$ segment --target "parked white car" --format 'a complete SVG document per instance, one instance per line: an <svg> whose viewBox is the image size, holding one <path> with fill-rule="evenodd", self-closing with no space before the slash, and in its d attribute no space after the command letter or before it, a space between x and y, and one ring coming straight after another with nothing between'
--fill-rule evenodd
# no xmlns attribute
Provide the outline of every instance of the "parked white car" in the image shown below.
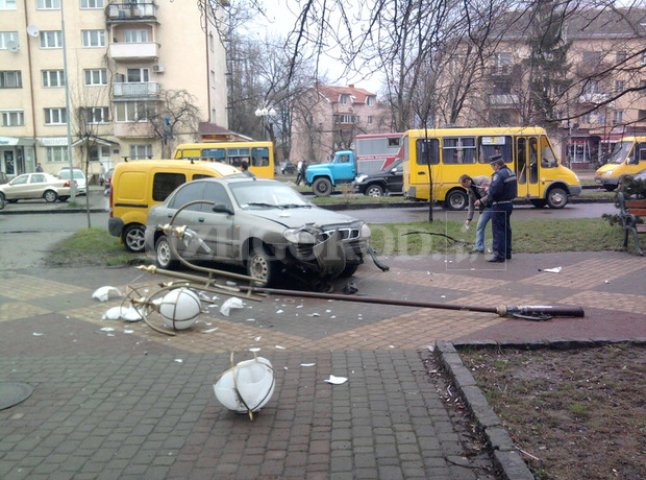
<svg viewBox="0 0 646 480"><path fill-rule="evenodd" d="M76 183L76 193L82 195L87 193L87 186L85 174L82 170L77 168L71 169L68 167L63 167L56 175L62 178L69 180L73 176L73 178ZM70 170L72 170L73 174L70 174Z"/></svg>
<svg viewBox="0 0 646 480"><path fill-rule="evenodd" d="M36 199L41 198L50 203L57 201L66 201L70 194L70 181L45 173L38 172L19 175L7 183L0 185L0 208L4 207L5 202L14 203L19 200Z"/></svg>

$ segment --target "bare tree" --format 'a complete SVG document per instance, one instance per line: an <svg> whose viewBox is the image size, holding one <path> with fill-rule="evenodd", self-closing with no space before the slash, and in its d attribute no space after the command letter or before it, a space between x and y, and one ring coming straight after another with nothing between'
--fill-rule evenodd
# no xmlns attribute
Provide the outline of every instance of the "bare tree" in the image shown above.
<svg viewBox="0 0 646 480"><path fill-rule="evenodd" d="M154 136L162 141L162 158L171 158L177 136L182 135L197 135L200 117L195 97L185 90L162 90L159 95L158 101L148 103L145 115L145 119L149 122Z"/></svg>

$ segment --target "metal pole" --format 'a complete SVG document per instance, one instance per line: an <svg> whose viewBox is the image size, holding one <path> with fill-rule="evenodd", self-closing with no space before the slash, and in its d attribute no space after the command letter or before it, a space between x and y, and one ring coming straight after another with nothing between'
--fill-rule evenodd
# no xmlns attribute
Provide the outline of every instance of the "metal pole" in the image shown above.
<svg viewBox="0 0 646 480"><path fill-rule="evenodd" d="M63 44L64 79L65 85L66 113L67 139L67 158L70 169L70 199L73 203L75 199L76 193L76 184L74 177L72 151L71 117L70 103L69 80L67 57L67 47L65 31L64 12L63 3L64 5L64 0L60 0L61 18L61 28Z"/></svg>

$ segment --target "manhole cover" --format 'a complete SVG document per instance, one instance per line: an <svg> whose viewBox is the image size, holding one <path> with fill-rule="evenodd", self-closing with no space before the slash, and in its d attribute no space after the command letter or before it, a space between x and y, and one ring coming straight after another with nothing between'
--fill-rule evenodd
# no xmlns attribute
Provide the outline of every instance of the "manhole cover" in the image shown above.
<svg viewBox="0 0 646 480"><path fill-rule="evenodd" d="M16 383L0 382L0 411L11 407L27 399L33 392L33 387L27 384L21 383Z"/></svg>

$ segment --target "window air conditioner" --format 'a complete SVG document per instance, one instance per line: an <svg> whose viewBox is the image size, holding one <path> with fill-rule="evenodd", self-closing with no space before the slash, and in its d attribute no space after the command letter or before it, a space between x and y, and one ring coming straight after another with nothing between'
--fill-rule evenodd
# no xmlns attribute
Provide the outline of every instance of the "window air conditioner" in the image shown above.
<svg viewBox="0 0 646 480"><path fill-rule="evenodd" d="M160 64L154 64L152 67L153 72L158 73L162 73L166 70L165 69L164 65Z"/></svg>

